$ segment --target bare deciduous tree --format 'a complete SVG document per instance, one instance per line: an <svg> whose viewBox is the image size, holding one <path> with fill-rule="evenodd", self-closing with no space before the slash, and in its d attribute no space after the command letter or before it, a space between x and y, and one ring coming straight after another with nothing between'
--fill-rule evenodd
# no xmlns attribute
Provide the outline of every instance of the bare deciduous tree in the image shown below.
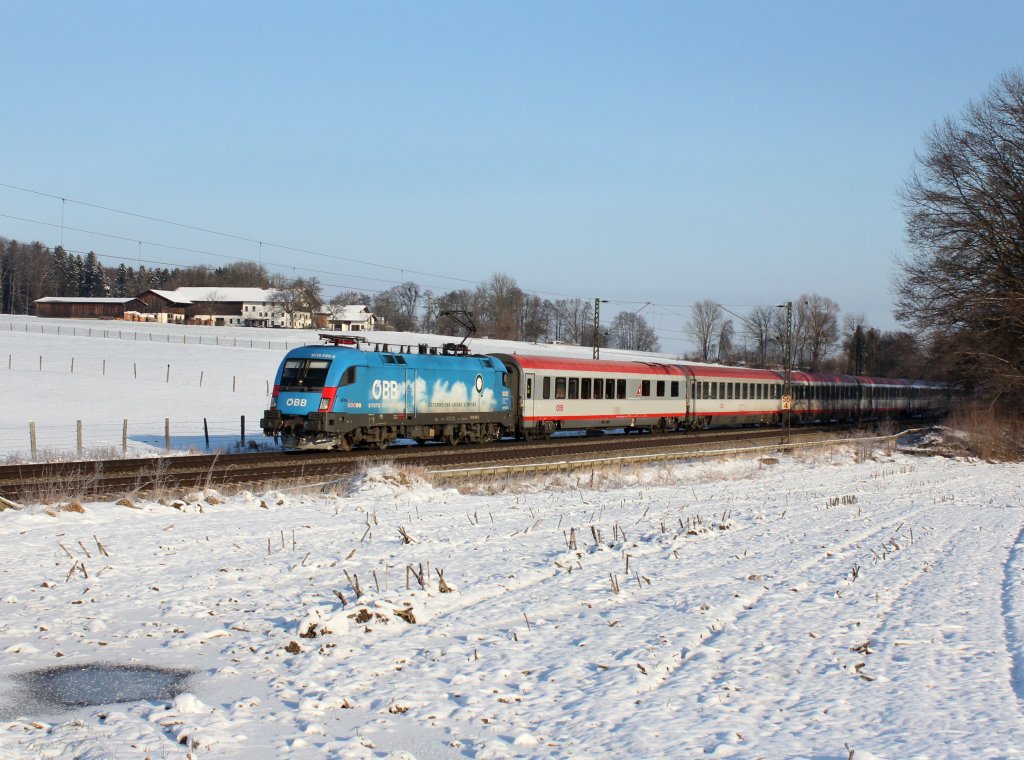
<svg viewBox="0 0 1024 760"><path fill-rule="evenodd" d="M801 296L796 309L796 318L795 341L801 365L805 366L812 371L818 370L836 344L839 336L838 325L839 305L829 298L816 294Z"/></svg>
<svg viewBox="0 0 1024 760"><path fill-rule="evenodd" d="M653 328L646 321L644 317L634 312L621 312L611 320L609 328L609 338L611 347L628 350L654 352L659 350L660 346Z"/></svg>
<svg viewBox="0 0 1024 760"><path fill-rule="evenodd" d="M911 256L899 263L900 271L893 285L898 299L896 317L913 325L951 353L963 380L985 390L990 397L1004 396L1016 402L1024 398L1024 130L1024 73L1018 70L1005 73L981 100L969 103L959 119L945 119L926 134L924 152L917 156L914 172L901 191Z"/></svg>
<svg viewBox="0 0 1024 760"><path fill-rule="evenodd" d="M693 304L691 318L685 328L697 345L698 360L706 362L710 361L724 320L724 313L719 304L711 300L706 300Z"/></svg>

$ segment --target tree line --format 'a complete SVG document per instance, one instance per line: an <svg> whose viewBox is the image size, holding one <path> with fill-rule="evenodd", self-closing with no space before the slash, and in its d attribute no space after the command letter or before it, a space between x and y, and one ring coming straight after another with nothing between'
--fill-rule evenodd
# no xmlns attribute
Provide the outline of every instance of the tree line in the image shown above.
<svg viewBox="0 0 1024 760"><path fill-rule="evenodd" d="M35 300L45 297L132 297L151 289L172 289L191 286L244 287L270 287L271 278L264 267L252 262L237 262L216 268L201 266L177 268L148 268L142 263L137 268L123 264L113 267L102 265L95 253L78 254L69 252L60 246L52 249L39 242L24 243L0 237L0 313L15 314L32 314Z"/></svg>
<svg viewBox="0 0 1024 760"><path fill-rule="evenodd" d="M651 352L661 350L655 330L637 311L622 311L594 330L594 300L575 298L550 300L525 292L509 274L497 273L476 287L435 293L409 280L379 292L343 291L324 302L322 284L317 277L293 278L271 273L255 262L237 262L217 268L202 266L168 269L126 266L103 267L94 253L75 254L58 247L52 250L37 242L26 244L0 238L0 310L4 313L31 313L34 300L44 296L131 297L150 289L172 289L183 286L275 288L274 304L289 316L323 310L337 317L347 305L367 305L384 330L458 335L465 328L449 314L470 314L478 336L529 342L547 342ZM922 376L924 360L914 337L908 333L883 333L866 325L862 316L846 316L840 331L837 303L814 293L795 302L792 342L793 367L806 369ZM696 304L684 328L698 348L685 358L760 367L783 366L786 331L785 313L777 308L761 305L743 317L731 315L711 300Z"/></svg>

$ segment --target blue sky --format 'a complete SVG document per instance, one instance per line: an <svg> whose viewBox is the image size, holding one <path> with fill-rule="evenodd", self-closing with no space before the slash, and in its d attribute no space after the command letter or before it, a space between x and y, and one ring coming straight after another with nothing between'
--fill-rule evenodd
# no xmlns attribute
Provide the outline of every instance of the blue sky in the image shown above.
<svg viewBox="0 0 1024 760"><path fill-rule="evenodd" d="M0 187L0 235L95 251L107 263L138 259L176 265L231 261L175 248L260 260L273 271L320 277L328 296L340 289L384 290L405 277L437 292L474 285L501 271L542 297L608 298L604 314L642 307L667 351L684 351L689 305L710 298L739 313L817 292L882 328L894 328L890 283L895 257L906 251L896 191L908 175L927 128L983 94L1003 71L1024 65L1024 3L639 2L393 3L25 3L0 1L0 104L0 184L38 191L56 198ZM98 209L98 205L238 236L215 235Z"/></svg>

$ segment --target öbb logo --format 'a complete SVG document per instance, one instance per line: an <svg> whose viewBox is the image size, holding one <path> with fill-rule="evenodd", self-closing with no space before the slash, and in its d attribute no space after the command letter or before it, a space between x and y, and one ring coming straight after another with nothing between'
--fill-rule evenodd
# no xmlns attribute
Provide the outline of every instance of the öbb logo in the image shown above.
<svg viewBox="0 0 1024 760"><path fill-rule="evenodd" d="M306 407L306 399L300 398L296 398L292 397L285 400L285 405L291 407Z"/></svg>
<svg viewBox="0 0 1024 760"><path fill-rule="evenodd" d="M387 400L400 399L402 395L404 383L400 383L396 381L387 381L377 380L372 383L371 392L372 398L376 400Z"/></svg>

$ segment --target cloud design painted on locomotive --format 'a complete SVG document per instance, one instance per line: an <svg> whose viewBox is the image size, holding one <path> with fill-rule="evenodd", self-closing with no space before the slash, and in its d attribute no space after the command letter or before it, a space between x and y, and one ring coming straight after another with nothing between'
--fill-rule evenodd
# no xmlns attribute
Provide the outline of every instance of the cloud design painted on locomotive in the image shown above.
<svg viewBox="0 0 1024 760"><path fill-rule="evenodd" d="M399 381L374 381L371 387L371 401L368 407L376 412L393 413L415 412L421 413L470 412L488 412L497 410L498 405L492 388L483 386L482 379L478 377L477 384L479 390L470 388L462 381L449 382L441 379L435 380L429 392L427 382L421 377L408 384L412 386L412 398L414 405L412 409L407 409L407 383Z"/></svg>

